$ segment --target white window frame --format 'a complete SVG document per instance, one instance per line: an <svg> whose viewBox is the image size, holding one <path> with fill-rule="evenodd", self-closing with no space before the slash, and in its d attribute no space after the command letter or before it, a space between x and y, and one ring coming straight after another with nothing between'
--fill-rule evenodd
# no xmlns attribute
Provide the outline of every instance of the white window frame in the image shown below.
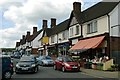
<svg viewBox="0 0 120 80"><path fill-rule="evenodd" d="M74 36L73 35L73 28L71 26L70 31L70 37Z"/></svg>
<svg viewBox="0 0 120 80"><path fill-rule="evenodd" d="M51 36L51 43L54 43L54 36Z"/></svg>
<svg viewBox="0 0 120 80"><path fill-rule="evenodd" d="M93 21L87 24L87 34L89 34L97 32L97 21L95 21L97 20Z"/></svg>
<svg viewBox="0 0 120 80"><path fill-rule="evenodd" d="M76 25L76 35L80 34L79 33L79 25Z"/></svg>

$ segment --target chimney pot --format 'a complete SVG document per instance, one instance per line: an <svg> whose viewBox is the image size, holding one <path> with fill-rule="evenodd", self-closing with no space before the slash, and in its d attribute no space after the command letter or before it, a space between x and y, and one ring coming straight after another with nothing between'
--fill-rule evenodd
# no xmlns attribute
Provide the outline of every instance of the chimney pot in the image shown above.
<svg viewBox="0 0 120 80"><path fill-rule="evenodd" d="M55 18L51 18L51 28L55 27L56 25L56 19Z"/></svg>
<svg viewBox="0 0 120 80"><path fill-rule="evenodd" d="M47 20L43 20L43 29L47 28Z"/></svg>
<svg viewBox="0 0 120 80"><path fill-rule="evenodd" d="M31 35L30 34L30 31L27 31L27 36Z"/></svg>
<svg viewBox="0 0 120 80"><path fill-rule="evenodd" d="M73 10L76 12L81 12L81 3L79 2L74 2L73 5Z"/></svg>
<svg viewBox="0 0 120 80"><path fill-rule="evenodd" d="M33 33L34 35L37 31L37 27L33 27Z"/></svg>
<svg viewBox="0 0 120 80"><path fill-rule="evenodd" d="M25 35L24 36L23 34L22 39L25 39Z"/></svg>

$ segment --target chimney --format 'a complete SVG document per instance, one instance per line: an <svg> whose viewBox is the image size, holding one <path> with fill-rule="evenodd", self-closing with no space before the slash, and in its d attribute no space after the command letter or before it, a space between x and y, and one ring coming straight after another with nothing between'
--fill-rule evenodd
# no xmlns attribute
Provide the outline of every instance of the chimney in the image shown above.
<svg viewBox="0 0 120 80"><path fill-rule="evenodd" d="M44 29L47 28L47 20L43 20L43 24L42 28Z"/></svg>
<svg viewBox="0 0 120 80"><path fill-rule="evenodd" d="M55 27L56 25L56 19L55 18L51 18L51 28Z"/></svg>
<svg viewBox="0 0 120 80"><path fill-rule="evenodd" d="M73 11L77 12L81 12L81 3L79 2L74 2L73 5Z"/></svg>
<svg viewBox="0 0 120 80"><path fill-rule="evenodd" d="M37 31L37 27L33 27L33 33L34 35Z"/></svg>
<svg viewBox="0 0 120 80"><path fill-rule="evenodd" d="M30 31L27 31L27 36L30 36Z"/></svg>
<svg viewBox="0 0 120 80"><path fill-rule="evenodd" d="M24 36L23 34L22 39L25 39L25 35Z"/></svg>
<svg viewBox="0 0 120 80"><path fill-rule="evenodd" d="M30 31L27 31L26 40L27 42L30 36Z"/></svg>

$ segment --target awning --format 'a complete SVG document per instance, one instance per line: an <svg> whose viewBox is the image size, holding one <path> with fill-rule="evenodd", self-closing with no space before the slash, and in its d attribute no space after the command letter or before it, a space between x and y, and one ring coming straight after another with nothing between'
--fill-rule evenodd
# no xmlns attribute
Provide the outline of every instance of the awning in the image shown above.
<svg viewBox="0 0 120 80"><path fill-rule="evenodd" d="M103 40L105 36L99 36L101 37L96 37L83 40L78 41L69 51L77 51L84 50L97 48Z"/></svg>

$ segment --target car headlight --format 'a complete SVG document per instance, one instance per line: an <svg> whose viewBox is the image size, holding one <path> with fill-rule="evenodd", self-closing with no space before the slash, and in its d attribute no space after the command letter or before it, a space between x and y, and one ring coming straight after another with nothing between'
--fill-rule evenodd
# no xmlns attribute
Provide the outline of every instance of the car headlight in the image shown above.
<svg viewBox="0 0 120 80"><path fill-rule="evenodd" d="M69 67L70 65L66 63L65 64L64 62L65 66Z"/></svg>
<svg viewBox="0 0 120 80"><path fill-rule="evenodd" d="M47 64L48 62L47 61L43 61L43 63Z"/></svg>
<svg viewBox="0 0 120 80"><path fill-rule="evenodd" d="M35 67L35 64L32 64L31 67Z"/></svg>
<svg viewBox="0 0 120 80"><path fill-rule="evenodd" d="M20 67L17 63L16 67L19 68Z"/></svg>

